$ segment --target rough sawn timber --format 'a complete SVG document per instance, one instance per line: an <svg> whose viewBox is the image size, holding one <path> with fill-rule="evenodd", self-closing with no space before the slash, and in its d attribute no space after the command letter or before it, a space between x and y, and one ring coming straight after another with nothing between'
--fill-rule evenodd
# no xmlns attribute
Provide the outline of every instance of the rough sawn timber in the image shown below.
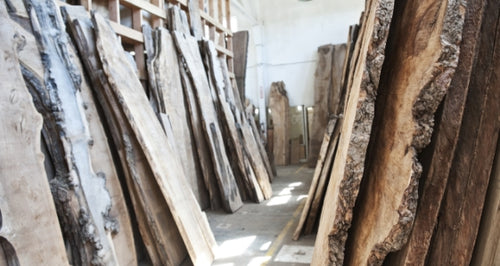
<svg viewBox="0 0 500 266"><path fill-rule="evenodd" d="M283 80L278 82L272 82L269 94L269 107L271 111L272 123L274 129L273 136L274 136L273 143L274 164L282 166L289 164L290 160L289 130L289 102Z"/></svg>
<svg viewBox="0 0 500 266"><path fill-rule="evenodd" d="M0 118L0 146L2 151L0 155L0 193L2 197L0 204L0 251L4 260L0 260L1 265L68 265L64 244L48 182L43 163L44 158L40 148L40 134L42 126L42 117L36 110L23 80L16 51L22 43L10 22L5 5L3 1L0 5L0 34L2 41L0 65L0 85L2 89L0 95L0 110L3 114Z"/></svg>
<svg viewBox="0 0 500 266"><path fill-rule="evenodd" d="M366 3L366 9L362 25L353 55L357 62L352 72L350 86L347 92L347 99L337 152L335 157L330 179L325 196L320 222L313 255L312 265L342 265L344 256L344 248L348 230L352 220L352 210L356 200L364 170L364 162L372 126L376 93L381 69L384 59L384 52L394 4L393 0L371 0Z"/></svg>
<svg viewBox="0 0 500 266"><path fill-rule="evenodd" d="M485 15L483 25L480 31L480 45L472 73L459 137L445 194L442 202L437 224L427 257L427 261L431 261L437 264L469 265L477 235L482 212L497 144L500 126L499 114L500 108L500 1L487 1L485 7Z"/></svg>
<svg viewBox="0 0 500 266"><path fill-rule="evenodd" d="M401 249L407 240L413 225L417 206L419 178L422 172L422 166L418 159L419 153L430 143L434 124L434 114L447 91L456 69L462 32L465 7L463 1L410 1L396 4L386 52L391 56L386 58L380 83L375 114L375 130L370 141L370 159L366 165L366 178L357 203L353 224L347 246L349 256L344 259L348 265L381 265L388 253Z"/></svg>
<svg viewBox="0 0 500 266"><path fill-rule="evenodd" d="M486 1L482 0L467 1L467 3L458 64L448 92L443 102L442 113L436 124L433 140L432 154L430 158L431 162L426 174L422 176L423 184L419 193L419 200L414 225L407 242L400 251L389 254L386 260L393 264L399 264L424 265L430 246L433 233L437 223L441 203L446 190L452 163L457 145L468 91L475 60L480 44L481 26L484 22L485 6Z"/></svg>
<svg viewBox="0 0 500 266"><path fill-rule="evenodd" d="M188 74L193 82L193 89L200 111L203 128L213 162L214 171L216 175L220 190L223 208L229 212L234 212L243 206L240 194L227 155L222 134L214 104L211 90L203 64L198 45L198 43L194 37L175 31L173 34L180 55L184 60L186 66L189 70Z"/></svg>
<svg viewBox="0 0 500 266"><path fill-rule="evenodd" d="M132 67L124 55L123 49L112 29L102 16L93 13L93 21L97 39L96 44L103 67L114 94L121 106L139 143L143 150L157 182L171 212L185 244L193 264L198 265L208 265L213 261L216 244L206 217L201 211L199 206L187 183L182 177L184 175L183 170L174 153L162 128L143 91L142 86Z"/></svg>

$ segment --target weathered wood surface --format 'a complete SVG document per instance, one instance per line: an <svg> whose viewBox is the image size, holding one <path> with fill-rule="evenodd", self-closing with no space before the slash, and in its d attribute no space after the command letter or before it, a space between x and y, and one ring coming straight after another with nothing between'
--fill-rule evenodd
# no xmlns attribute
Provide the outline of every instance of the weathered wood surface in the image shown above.
<svg viewBox="0 0 500 266"><path fill-rule="evenodd" d="M95 158L93 164L91 148L96 144L90 133L96 133L96 129L90 129L90 122L101 123L97 121L87 121L85 114L89 115L93 111L88 108L92 99L85 99L81 91L88 90L82 82L81 71L75 61L75 56L72 52L58 8L53 1L31 1L27 6L30 14L33 30L38 37L38 41L43 63L45 67L45 85L50 96L51 106L58 106L57 110L53 109L53 114L61 132L61 140L70 170L68 182L72 184L81 205L80 210L80 219L86 220L81 226L81 230L85 233L85 237L89 239L93 250L91 260L97 263L110 264L119 263L116 251L124 243L119 243L115 246L112 237L113 231L118 230L119 226L110 215L113 201L109 189L106 185L106 176L102 173L97 174L94 168L105 158ZM105 145L101 139L97 135L97 146ZM132 234L126 242L133 246ZM113 188L115 193L121 193L120 187ZM110 180L109 184L118 184L117 180ZM93 113L93 119L97 119L97 113ZM126 232L131 229L124 224ZM86 242L80 245L88 245ZM135 257L130 260L136 261ZM111 179L117 176L110 176Z"/></svg>
<svg viewBox="0 0 500 266"><path fill-rule="evenodd" d="M480 44L471 79L456 151L451 167L450 176L432 241L427 260L439 264L466 265L470 263L475 241L477 234L496 148L500 126L498 118L500 111L500 54L500 3L496 1L487 1L480 36Z"/></svg>
<svg viewBox="0 0 500 266"><path fill-rule="evenodd" d="M384 60L384 53L394 2L390 0L372 0L366 3L366 12L365 19L353 55L359 56L358 61L352 73L352 82L348 92L347 99L337 152L335 157L330 180L327 188L314 250L312 265L343 264L344 248L352 218L352 209L355 203L364 169L364 162L372 125L375 96L382 64Z"/></svg>
<svg viewBox="0 0 500 266"><path fill-rule="evenodd" d="M497 143L496 158L493 167L492 173L486 196L485 203L477 238L471 263L471 265L500 265L500 147Z"/></svg>
<svg viewBox="0 0 500 266"><path fill-rule="evenodd" d="M316 193L317 188L320 175L323 170L326 156L331 144L330 140L332 136L337 120L332 118L329 122L326 128L323 139L316 166L308 193L308 195L296 228L293 235L293 240L298 240L302 233L305 222L308 217L313 198Z"/></svg>
<svg viewBox="0 0 500 266"><path fill-rule="evenodd" d="M436 225L441 204L446 188L452 163L456 148L470 81L473 70L475 57L480 46L479 38L485 10L485 1L468 1L465 16L465 20L458 64L448 92L444 99L441 117L437 119L437 123L433 145L430 165L426 175L422 177L424 181L420 195L414 225L408 240L402 250L388 256L387 260L393 264L401 264L424 265L430 245L432 236Z"/></svg>
<svg viewBox="0 0 500 266"><path fill-rule="evenodd" d="M196 201L185 180L181 178L184 173L171 148L160 124L153 111L149 106L145 95L141 89L141 85L130 64L123 55L124 51L109 25L99 14L93 14L93 21L97 40L96 44L102 64L110 85L123 110L152 170L157 183L169 207L192 261L196 265L208 265L214 260L214 249L216 244L207 220Z"/></svg>
<svg viewBox="0 0 500 266"><path fill-rule="evenodd" d="M325 130L329 120L330 115L338 115L338 109L341 93L342 69L346 52L346 44L341 44L335 45L329 44L318 47L318 61L315 74L314 89L314 110L310 134L309 137L309 167L314 167L317 161Z"/></svg>
<svg viewBox="0 0 500 266"><path fill-rule="evenodd" d="M255 150L249 150L249 145L246 138L247 134L241 134L238 129L243 127L238 118L237 111L234 106L229 105L235 100L232 94L232 89L229 80L226 80L223 72L224 70L221 64L224 59L219 59L213 43L209 41L204 43L205 51L210 63L210 73L213 79L215 88L218 94L219 109L223 119L221 119L226 129L226 134L230 137L231 143L229 151L237 162L239 170L243 182L250 197L256 202L260 202L271 197L272 193L272 189L269 182L269 177L262 161L256 162L254 156L260 156L255 146L250 146ZM250 160L252 163L253 168L250 165Z"/></svg>
<svg viewBox="0 0 500 266"><path fill-rule="evenodd" d="M239 93L242 103L245 99L245 88L246 76L248 53L249 35L249 31L239 31L233 33L232 42L233 40L233 45L234 59L233 57L234 65L234 72Z"/></svg>
<svg viewBox="0 0 500 266"><path fill-rule="evenodd" d="M206 140L203 128L201 111L196 101L192 82L187 73L183 65L180 66L181 78L183 84L184 92L191 122L194 138L200 161L201 168L203 172L204 181L209 194L211 210L219 209L222 205L221 195L216 175L214 171L214 165L212 161L210 150L208 146L209 144Z"/></svg>
<svg viewBox="0 0 500 266"><path fill-rule="evenodd" d="M289 103L284 82L280 81L281 82L272 82L269 95L269 107L271 111L272 122L274 131L273 148L274 160L275 164L281 166L289 164L290 158L289 135Z"/></svg>
<svg viewBox="0 0 500 266"><path fill-rule="evenodd" d="M156 56L152 64L154 69L158 92L163 108L161 111L168 115L170 119L173 131L173 136L176 140L175 145L184 168L187 180L200 205L203 209L207 208L209 203L207 190L206 190L196 151L193 140L191 126L185 104L185 100L179 69L179 64L176 51L172 37L166 29L160 28L155 31L153 38L157 44L156 51Z"/></svg>
<svg viewBox="0 0 500 266"><path fill-rule="evenodd" d="M2 197L0 204L0 252L2 256L0 264L5 265L68 265L64 244L48 182L43 163L44 158L40 148L40 133L42 126L42 117L36 110L23 80L16 51L21 47L22 40L9 20L5 4L3 1L0 5L0 34L3 44L0 50L0 85L2 89L0 96L0 109L2 113L0 120L2 127L0 131L0 146L2 151L0 155L0 193Z"/></svg>
<svg viewBox="0 0 500 266"><path fill-rule="evenodd" d="M235 178L228 160L227 154L217 115L213 101L207 100L212 98L211 91L203 65L197 42L195 38L178 32L174 32L174 38L180 55L184 60L193 84L193 88L200 111L203 128L209 148L221 195L222 204L224 209L229 212L234 212L242 206L242 202Z"/></svg>
<svg viewBox="0 0 500 266"><path fill-rule="evenodd" d="M352 265L368 264L381 265L388 253L402 248L408 237L414 221L418 197L418 183L423 169L417 155L430 143L434 124L434 113L448 89L456 69L462 30L464 5L458 1L438 2L430 1L412 1L402 5L396 5L388 45L386 50L391 56L387 58L379 86L375 118L376 129L370 142L371 157L366 167L366 187L358 200L358 204L348 244L349 254L345 261ZM418 28L413 25L423 25Z"/></svg>
<svg viewBox="0 0 500 266"><path fill-rule="evenodd" d="M203 39L203 28L200 13L199 1L197 0L187 0L187 4L189 12L189 23L191 31L191 34L199 41Z"/></svg>
<svg viewBox="0 0 500 266"><path fill-rule="evenodd" d="M168 15L169 23L169 30L173 32L173 31L177 31L181 32L185 34L190 34L189 23L185 11L180 9L177 5L174 5L168 8L168 12L169 16Z"/></svg>
<svg viewBox="0 0 500 266"><path fill-rule="evenodd" d="M104 113L105 118L125 175L125 180L135 213L140 233L150 258L153 264L178 264L185 260L188 252L183 244L182 239L171 214L156 182L153 178L152 172L130 126L127 124L125 115L120 110L119 104L112 93L106 78L102 72L102 67L96 49L92 23L86 11L81 7L64 7L63 11L68 21L70 32L82 55L83 61L91 78L97 98Z"/></svg>

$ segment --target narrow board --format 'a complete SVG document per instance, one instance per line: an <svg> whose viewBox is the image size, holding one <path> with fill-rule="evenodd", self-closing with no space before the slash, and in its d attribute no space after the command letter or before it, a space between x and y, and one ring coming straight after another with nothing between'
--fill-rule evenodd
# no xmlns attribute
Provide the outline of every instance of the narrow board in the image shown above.
<svg viewBox="0 0 500 266"><path fill-rule="evenodd" d="M317 237L315 243L312 265L325 265L329 264L342 265L344 257L344 246L352 219L352 210L356 200L364 170L364 162L372 125L375 99L378 86L378 79L384 59L384 51L394 4L393 0L371 0L366 3L366 8L359 39L356 44L354 55L358 62L352 70L351 82L347 92L346 104L339 142L325 196Z"/></svg>
<svg viewBox="0 0 500 266"><path fill-rule="evenodd" d="M312 201L316 192L320 175L324 167L325 158L330 146L331 142L330 140L334 130L337 120L332 118L329 122L326 128L326 132L324 134L323 140L319 154L315 170L312 178L311 183L306 201L301 213L298 223L293 235L293 240L298 240L302 233L305 222L308 216Z"/></svg>
<svg viewBox="0 0 500 266"><path fill-rule="evenodd" d="M284 82L280 81L281 82L272 82L269 94L269 107L271 111L272 123L274 131L273 134L274 137L273 142L273 151L275 164L281 166L288 165L290 160L289 133L289 103Z"/></svg>
<svg viewBox="0 0 500 266"><path fill-rule="evenodd" d="M98 14L93 13L93 21L97 40L96 44L103 67L114 94L120 104L141 147L152 170L157 183L166 201L185 244L191 259L195 265L208 265L213 261L216 244L205 215L201 211L199 206L186 181L181 178L184 174L181 166L171 148L161 126L147 100L139 80L135 74L132 67L124 55L124 51L109 24Z"/></svg>
<svg viewBox="0 0 500 266"><path fill-rule="evenodd" d="M184 60L193 84L194 94L200 109L201 118L204 132L209 148L221 194L222 204L224 209L229 212L234 212L239 209L243 205L233 172L229 163L217 115L213 101L208 100L213 99L199 50L198 44L195 38L178 32L173 32L179 53Z"/></svg>
<svg viewBox="0 0 500 266"><path fill-rule="evenodd" d="M0 16L2 20L0 24L0 34L3 44L0 50L0 85L2 89L0 96L0 109L3 114L0 118L0 146L2 151L0 155L0 193L2 197L0 204L0 251L3 255L0 264L5 265L68 265L64 243L43 162L44 158L40 148L40 134L43 122L40 114L36 111L29 93L23 80L16 51L21 40L10 23L5 3L0 2Z"/></svg>
<svg viewBox="0 0 500 266"><path fill-rule="evenodd" d="M309 133L309 153L308 164L311 168L317 165L317 163L325 133L329 119L330 88L332 83L332 73L333 53L335 52L334 45L329 44L318 47L317 55L318 57L316 69L314 76L314 93L313 118L311 122L311 129Z"/></svg>
<svg viewBox="0 0 500 266"><path fill-rule="evenodd" d="M233 59L234 65L234 72L239 93L241 101L245 101L245 89L246 75L248 54L249 32L247 31L239 31L233 33L233 37L232 37L234 57Z"/></svg>
<svg viewBox="0 0 500 266"><path fill-rule="evenodd" d="M330 145L324 160L324 166L320 174L315 194L314 194L309 212L309 215L306 221L303 231L305 235L312 234L319 218L321 213L321 209L320 209L323 204L325 196L327 186L329 182L332 169L333 160L337 151L338 144L340 136L340 130L342 125L343 119L341 118L336 121L336 123L330 141Z"/></svg>

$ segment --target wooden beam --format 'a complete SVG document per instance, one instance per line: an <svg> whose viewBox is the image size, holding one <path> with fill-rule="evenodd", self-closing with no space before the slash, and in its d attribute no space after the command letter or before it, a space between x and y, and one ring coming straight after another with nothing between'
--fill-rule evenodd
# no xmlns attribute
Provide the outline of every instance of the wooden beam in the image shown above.
<svg viewBox="0 0 500 266"><path fill-rule="evenodd" d="M120 3L125 6L132 8L132 9L137 8L141 9L159 18L166 19L166 11L158 6L156 5L143 0L120 0Z"/></svg>

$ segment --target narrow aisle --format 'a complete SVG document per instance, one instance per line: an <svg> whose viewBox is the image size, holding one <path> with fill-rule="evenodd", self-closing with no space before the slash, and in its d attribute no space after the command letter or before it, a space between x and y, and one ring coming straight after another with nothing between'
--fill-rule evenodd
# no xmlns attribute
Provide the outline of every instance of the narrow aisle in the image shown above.
<svg viewBox="0 0 500 266"><path fill-rule="evenodd" d="M277 168L278 176L274 178L272 185L273 189L273 197L259 204L251 203L246 203L240 210L233 214L228 214L221 211L207 211L209 222L219 246L218 256L213 265L218 266L261 265L308 265L312 255L312 248L314 244L314 236L306 236L297 241L291 239L299 218L302 207L305 202L314 170L309 168L305 165L294 165Z"/></svg>

